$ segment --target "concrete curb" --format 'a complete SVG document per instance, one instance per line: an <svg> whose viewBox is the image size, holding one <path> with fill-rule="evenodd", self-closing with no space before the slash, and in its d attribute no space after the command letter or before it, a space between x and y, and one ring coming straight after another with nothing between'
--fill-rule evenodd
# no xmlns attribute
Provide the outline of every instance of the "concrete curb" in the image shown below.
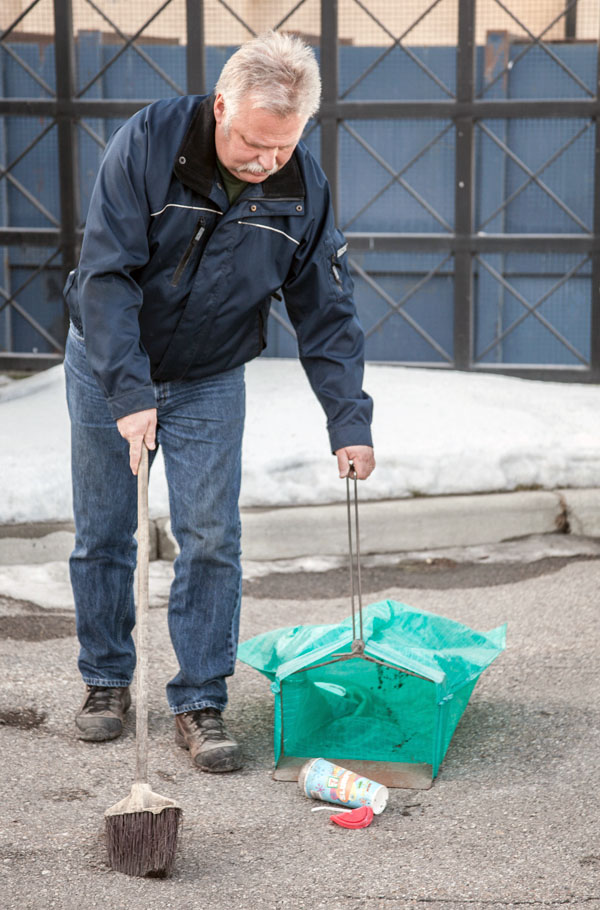
<svg viewBox="0 0 600 910"><path fill-rule="evenodd" d="M41 564L51 562L68 560L74 546L74 524L70 522L35 522L30 523L0 526L0 565L23 564ZM151 520L149 529L150 559L155 560L159 558L157 524Z"/></svg>
<svg viewBox="0 0 600 910"><path fill-rule="evenodd" d="M600 537L600 488L553 491L525 491L467 496L449 496L360 503L361 549L364 554L381 554L495 543L536 534L573 533L583 537ZM347 524L345 503L322 505L242 510L242 547L245 560L263 561L313 556L340 556L347 552ZM73 525L65 522L6 525L0 528L0 564L31 564L66 560L73 547ZM169 518L152 520L151 558L173 560L179 550L170 529Z"/></svg>
<svg viewBox="0 0 600 910"><path fill-rule="evenodd" d="M515 537L555 532L562 529L564 509L560 497L553 492L536 492L424 498L361 503L359 507L361 550L364 554L389 553L498 542ZM243 552L247 559L259 560L324 555L344 555L348 550L346 504L327 505L246 513L243 517Z"/></svg>

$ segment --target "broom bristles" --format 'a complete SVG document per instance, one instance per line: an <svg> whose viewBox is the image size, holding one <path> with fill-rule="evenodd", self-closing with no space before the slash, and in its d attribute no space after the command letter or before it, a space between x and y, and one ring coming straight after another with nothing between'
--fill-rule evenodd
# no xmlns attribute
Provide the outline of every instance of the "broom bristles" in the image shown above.
<svg viewBox="0 0 600 910"><path fill-rule="evenodd" d="M131 876L165 878L169 877L173 870L182 811L179 807L170 807L158 812L149 810L111 815L105 817L107 847L109 862L113 870L121 872Z"/></svg>

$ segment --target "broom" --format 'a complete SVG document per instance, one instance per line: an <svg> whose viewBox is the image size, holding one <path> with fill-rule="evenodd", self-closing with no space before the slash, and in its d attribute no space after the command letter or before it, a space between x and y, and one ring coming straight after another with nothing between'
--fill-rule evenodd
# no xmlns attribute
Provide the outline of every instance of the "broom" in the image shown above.
<svg viewBox="0 0 600 910"><path fill-rule="evenodd" d="M152 792L148 783L148 709L146 685L146 675L148 659L148 574L149 552L148 509L148 451L144 443L138 474L138 590L136 620L137 635L136 706L136 775L130 794L105 812L105 826L109 863L114 870L134 876L165 878L172 874L182 810L174 801Z"/></svg>

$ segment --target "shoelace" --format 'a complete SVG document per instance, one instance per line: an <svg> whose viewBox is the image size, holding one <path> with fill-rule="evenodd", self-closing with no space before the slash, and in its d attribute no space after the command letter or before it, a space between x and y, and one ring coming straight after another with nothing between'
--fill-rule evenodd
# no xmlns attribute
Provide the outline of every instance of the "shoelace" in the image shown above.
<svg viewBox="0 0 600 910"><path fill-rule="evenodd" d="M105 687L91 687L89 693L85 708L86 713L102 713L111 709L116 702L118 706L119 696L113 689Z"/></svg>
<svg viewBox="0 0 600 910"><path fill-rule="evenodd" d="M198 712L194 712L191 719L193 725L200 734L207 740L218 740L225 737L223 719L218 715L209 715Z"/></svg>

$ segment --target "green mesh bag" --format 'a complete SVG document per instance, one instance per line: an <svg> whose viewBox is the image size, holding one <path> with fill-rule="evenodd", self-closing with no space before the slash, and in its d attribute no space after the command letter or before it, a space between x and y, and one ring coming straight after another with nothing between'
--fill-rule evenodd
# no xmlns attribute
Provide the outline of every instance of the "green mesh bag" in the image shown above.
<svg viewBox="0 0 600 910"><path fill-rule="evenodd" d="M431 786L481 672L505 649L505 625L483 634L452 620L389 600L371 605L362 610L362 640L354 640L352 616L340 624L296 626L267 632L241 644L237 657L269 678L275 698L274 729L275 761L278 769L293 768L288 777L284 769L278 779L293 779L304 760L321 756L356 770L356 763L362 763L360 772L391 786ZM419 768L419 782L395 783L383 766Z"/></svg>

